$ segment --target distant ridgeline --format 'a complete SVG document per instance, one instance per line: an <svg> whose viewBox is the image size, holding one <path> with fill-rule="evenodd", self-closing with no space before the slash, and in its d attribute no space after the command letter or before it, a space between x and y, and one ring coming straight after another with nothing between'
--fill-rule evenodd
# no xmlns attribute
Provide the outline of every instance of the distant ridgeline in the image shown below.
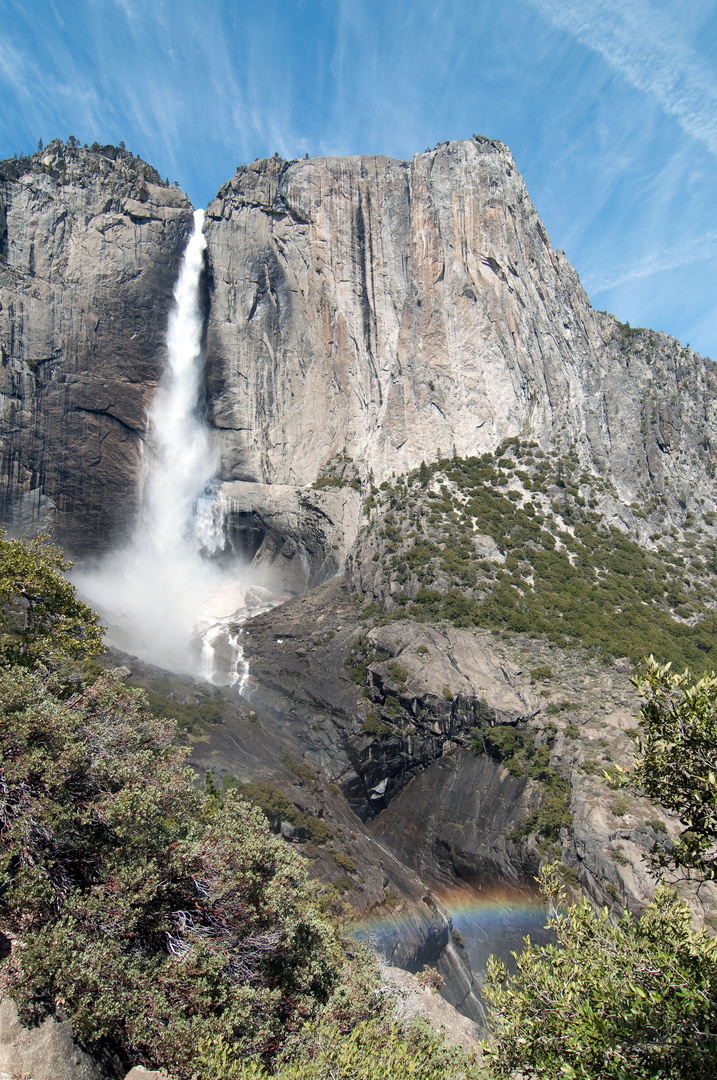
<svg viewBox="0 0 717 1080"><path fill-rule="evenodd" d="M363 608L364 617L383 621L410 618L423 622L447 620L459 627L483 627L543 638L559 646L581 646L609 658L625 656L637 663L650 653L698 673L717 663L717 591L713 582L717 566L717 544L712 535L715 513L687 514L680 529L666 522L657 498L630 508L632 516L653 528L645 548L595 510L598 495L610 495L609 484L583 471L575 454L559 457L548 456L533 442L509 439L492 456L444 459L374 488L365 503L370 522L365 528L355 574L374 599Z"/></svg>

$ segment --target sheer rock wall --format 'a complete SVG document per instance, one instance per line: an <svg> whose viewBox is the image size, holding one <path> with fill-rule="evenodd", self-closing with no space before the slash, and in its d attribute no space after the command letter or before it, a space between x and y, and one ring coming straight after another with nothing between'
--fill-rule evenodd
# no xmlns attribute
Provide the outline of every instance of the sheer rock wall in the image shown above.
<svg viewBox="0 0 717 1080"><path fill-rule="evenodd" d="M191 207L184 193L163 184L155 170L127 152L110 146L93 150L65 146L58 140L28 160L0 162L0 515L20 533L48 527L70 551L94 553L123 540L131 530L147 424L147 410L164 364L167 316L183 250L192 227Z"/></svg>
<svg viewBox="0 0 717 1080"><path fill-rule="evenodd" d="M708 498L713 456L704 434L715 437L716 368L663 334L632 332L607 314L595 312L563 252L553 250L508 149L502 143L476 138L442 145L407 162L381 157L322 158L288 163L276 158L241 167L209 206L206 230L210 305L207 330L208 393L211 422L216 426L224 478L288 484L312 482L331 459L344 451L378 482L454 450L461 456L493 451L507 437L520 435L563 450L577 444L583 465L613 479L618 497L627 504L650 490L673 502L685 494Z"/></svg>

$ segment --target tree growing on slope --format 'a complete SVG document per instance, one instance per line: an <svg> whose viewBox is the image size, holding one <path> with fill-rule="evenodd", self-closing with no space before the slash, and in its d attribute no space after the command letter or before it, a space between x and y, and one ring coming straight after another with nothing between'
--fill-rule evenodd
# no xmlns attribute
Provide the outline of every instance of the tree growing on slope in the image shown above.
<svg viewBox="0 0 717 1080"><path fill-rule="evenodd" d="M690 908L663 884L640 919L627 912L615 923L605 909L596 913L586 899L567 907L555 865L543 870L542 887L553 906L552 925L558 945L527 946L516 961L516 973L510 977L501 961L490 962L486 990L496 1038L487 1051L494 1075L509 1078L517 1068L527 1077L562 1077L577 1080L681 1078L691 1080L717 1074L717 939L692 929ZM679 815L685 827L677 844L656 853L656 862L711 880L717 873L717 675L711 673L694 683L687 671L676 675L650 657L635 683L643 696L640 745L641 755L625 781Z"/></svg>
<svg viewBox="0 0 717 1080"><path fill-rule="evenodd" d="M0 529L0 663L5 665L16 664L32 667L38 662L50 667L57 667L68 661L82 661L103 651L102 631L97 614L77 598L74 588L63 574L70 566L59 550L42 537L28 543L10 539Z"/></svg>

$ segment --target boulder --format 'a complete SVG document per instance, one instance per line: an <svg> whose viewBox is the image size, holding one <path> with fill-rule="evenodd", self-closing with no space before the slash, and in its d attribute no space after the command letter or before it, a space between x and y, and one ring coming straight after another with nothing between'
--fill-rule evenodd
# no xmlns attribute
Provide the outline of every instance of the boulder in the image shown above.
<svg viewBox="0 0 717 1080"><path fill-rule="evenodd" d="M32 1080L117 1080L125 1074L120 1062L108 1055L101 1061L84 1049L75 1038L69 1022L47 1017L35 1027L27 1027L19 1020L17 1008L11 999L5 998L0 1004L0 1070L13 1076L32 1077ZM148 1074L153 1078L159 1074Z"/></svg>

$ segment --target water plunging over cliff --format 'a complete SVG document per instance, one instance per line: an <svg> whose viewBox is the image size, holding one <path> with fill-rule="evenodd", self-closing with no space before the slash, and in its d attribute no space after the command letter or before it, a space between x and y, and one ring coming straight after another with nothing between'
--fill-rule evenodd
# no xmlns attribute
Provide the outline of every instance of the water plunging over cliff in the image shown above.
<svg viewBox="0 0 717 1080"><path fill-rule="evenodd" d="M243 605L242 565L220 567L206 557L222 546L222 516L210 487L217 468L217 459L201 409L203 390L202 319L200 304L200 285L206 242L202 231L204 212L198 209L174 291L174 304L168 320L166 368L150 411L148 439L144 448L141 511L133 539L126 548L104 560L96 570L76 574L77 586L108 622L111 643L173 670L195 670L213 679L215 643L223 634L228 654L225 682L241 684L243 668L237 630L230 625L232 615Z"/></svg>
<svg viewBox="0 0 717 1080"><path fill-rule="evenodd" d="M195 512L198 500L216 472L217 460L206 425L199 409L202 394L203 362L201 342L203 321L200 309L199 290L206 243L203 231L204 210L194 212L195 227L187 247L174 293L175 303L170 313L167 334L168 363L150 412L150 424L155 455L145 480L143 515L139 528L142 546L171 561L196 550L195 529Z"/></svg>

